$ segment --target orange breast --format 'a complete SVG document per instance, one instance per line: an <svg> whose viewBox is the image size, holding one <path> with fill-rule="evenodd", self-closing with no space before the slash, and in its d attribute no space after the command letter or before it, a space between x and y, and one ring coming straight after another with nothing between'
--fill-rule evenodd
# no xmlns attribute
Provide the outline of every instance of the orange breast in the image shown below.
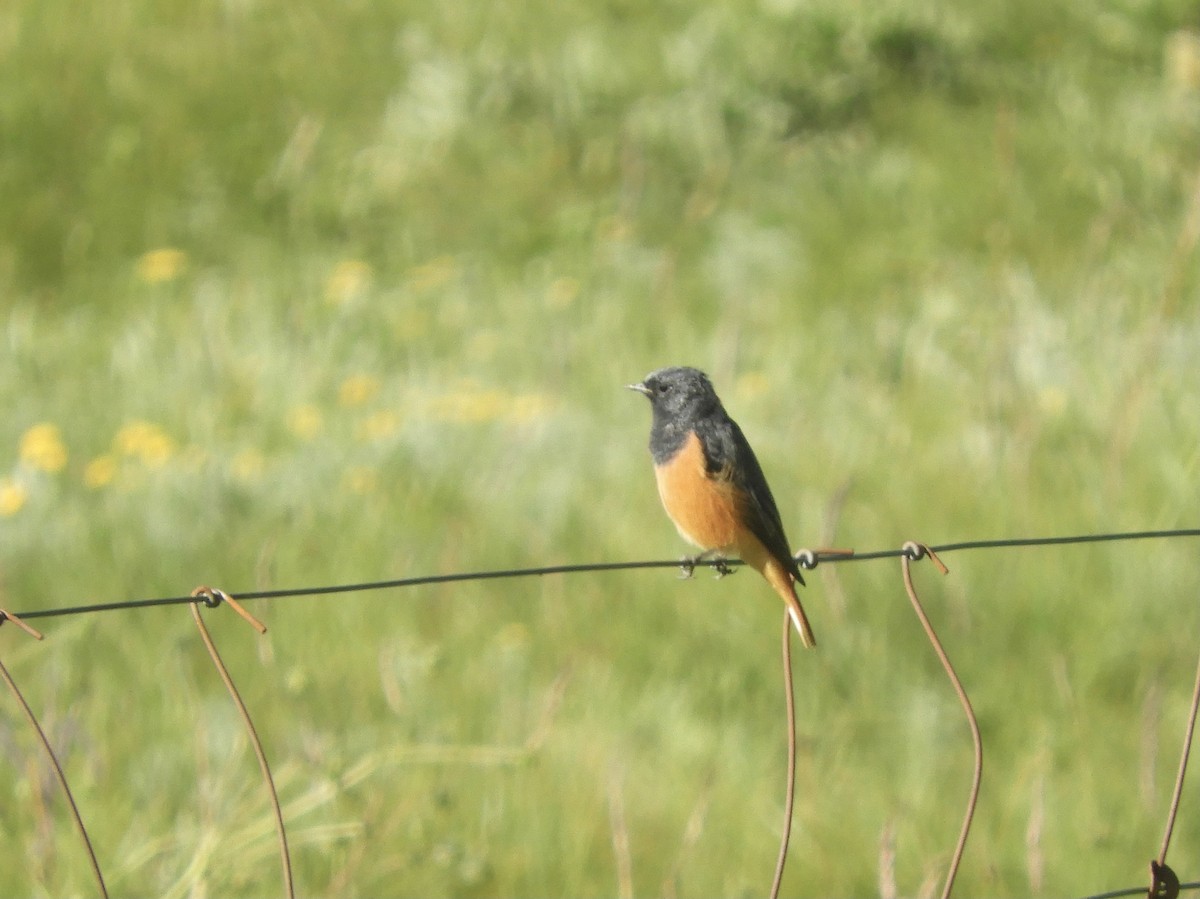
<svg viewBox="0 0 1200 899"><path fill-rule="evenodd" d="M681 450L667 462L655 468L658 489L664 507L684 539L704 550L730 550L736 548L741 531L734 488L729 481L711 477L707 473L703 451L698 437L692 432Z"/></svg>

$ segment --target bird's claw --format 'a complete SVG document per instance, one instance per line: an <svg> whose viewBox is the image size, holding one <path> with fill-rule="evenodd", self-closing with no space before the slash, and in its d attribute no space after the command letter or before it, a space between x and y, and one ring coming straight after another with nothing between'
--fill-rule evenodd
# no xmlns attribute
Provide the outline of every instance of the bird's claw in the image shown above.
<svg viewBox="0 0 1200 899"><path fill-rule="evenodd" d="M725 559L721 558L715 560L712 566L714 570L714 578L719 579L735 573L736 569L730 567Z"/></svg>
<svg viewBox="0 0 1200 899"><path fill-rule="evenodd" d="M693 557L684 557L679 564L680 572L679 579L689 579L693 577L695 569L698 559Z"/></svg>

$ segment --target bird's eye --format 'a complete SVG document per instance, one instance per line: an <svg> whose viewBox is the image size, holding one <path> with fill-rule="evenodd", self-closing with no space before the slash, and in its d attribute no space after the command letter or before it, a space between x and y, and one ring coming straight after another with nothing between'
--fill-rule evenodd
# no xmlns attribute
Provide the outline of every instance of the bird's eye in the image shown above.
<svg viewBox="0 0 1200 899"><path fill-rule="evenodd" d="M660 394L665 394L669 392L671 385L668 383L661 383L661 382L657 385L657 389Z"/></svg>

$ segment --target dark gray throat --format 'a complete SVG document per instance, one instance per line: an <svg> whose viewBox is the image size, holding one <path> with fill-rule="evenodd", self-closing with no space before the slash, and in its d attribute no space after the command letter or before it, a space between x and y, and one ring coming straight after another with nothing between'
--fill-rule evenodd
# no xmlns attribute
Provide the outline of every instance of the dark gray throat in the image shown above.
<svg viewBox="0 0 1200 899"><path fill-rule="evenodd" d="M684 446L690 429L678 421L669 421L655 413L653 420L649 443L649 449L655 464L660 465L665 463L675 456Z"/></svg>

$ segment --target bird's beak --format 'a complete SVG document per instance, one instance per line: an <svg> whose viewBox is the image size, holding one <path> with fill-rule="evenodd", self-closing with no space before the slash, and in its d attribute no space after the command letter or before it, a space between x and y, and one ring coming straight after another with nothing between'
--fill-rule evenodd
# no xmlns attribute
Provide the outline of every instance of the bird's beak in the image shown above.
<svg viewBox="0 0 1200 899"><path fill-rule="evenodd" d="M643 383L627 384L626 388L643 394L649 397L650 393L649 388Z"/></svg>

